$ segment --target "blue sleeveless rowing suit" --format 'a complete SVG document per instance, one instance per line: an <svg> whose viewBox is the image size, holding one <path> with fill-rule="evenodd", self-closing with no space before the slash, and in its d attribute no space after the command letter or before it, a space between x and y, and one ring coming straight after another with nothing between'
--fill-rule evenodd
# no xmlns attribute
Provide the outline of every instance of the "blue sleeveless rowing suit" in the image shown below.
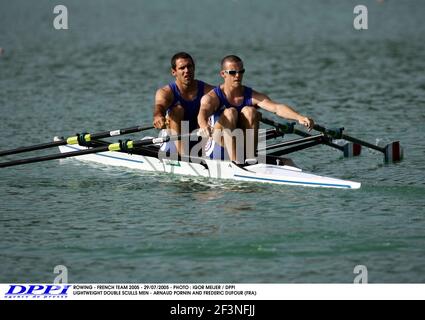
<svg viewBox="0 0 425 320"><path fill-rule="evenodd" d="M185 112L183 120L190 122L189 127L190 132L198 128L198 124L197 117L199 112L200 106L200 101L204 93L204 82L197 80L197 87L198 85L197 95L195 99L191 101L186 100L182 97L178 88L175 82L168 84L173 93L174 99L173 101L167 110L167 113L170 112L172 108L178 104L182 106Z"/></svg>
<svg viewBox="0 0 425 320"><path fill-rule="evenodd" d="M213 89L218 98L219 98L220 104L218 108L213 115L210 116L209 120L209 124L212 128L219 119L223 112L227 108L235 108L239 114L244 106L252 106L252 88L244 86L244 97L241 105L235 106L229 103L225 95L221 89L219 85ZM227 152L225 151L224 147L217 143L211 138L206 144L205 149L206 155L212 159L219 159L224 160Z"/></svg>
<svg viewBox="0 0 425 320"><path fill-rule="evenodd" d="M225 95L222 91L219 85L213 89L218 98L219 98L220 104L217 110L210 118L210 125L214 126L225 109L233 107L234 108L240 113L243 107L248 106L252 106L252 88L244 86L244 98L242 102L239 106L235 106L229 103Z"/></svg>
<svg viewBox="0 0 425 320"><path fill-rule="evenodd" d="M173 101L168 108L166 112L168 114L172 109L174 107L179 104L184 108L184 121L189 121L189 133L198 128L198 124L197 117L199 112L200 106L200 101L204 93L204 82L197 80L197 88L198 86L197 94L195 99L190 101L186 100L182 97L180 92L175 82L169 83L169 86L173 93L174 98ZM161 150L170 153L178 153L174 142L167 142L162 145ZM166 135L166 131L163 130L163 135ZM194 143L191 141L191 148Z"/></svg>

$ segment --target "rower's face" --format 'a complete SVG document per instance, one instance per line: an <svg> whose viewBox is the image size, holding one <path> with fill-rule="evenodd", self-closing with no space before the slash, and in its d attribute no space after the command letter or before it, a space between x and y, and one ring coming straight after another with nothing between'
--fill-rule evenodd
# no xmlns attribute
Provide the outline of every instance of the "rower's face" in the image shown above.
<svg viewBox="0 0 425 320"><path fill-rule="evenodd" d="M176 68L171 70L172 75L178 80L184 83L189 83L194 80L194 74L195 68L191 60L189 59L180 58L176 60Z"/></svg>
<svg viewBox="0 0 425 320"><path fill-rule="evenodd" d="M234 62L228 61L224 64L223 68L220 73L223 78L224 78L224 82L230 85L235 86L241 86L242 84L244 68L242 62Z"/></svg>

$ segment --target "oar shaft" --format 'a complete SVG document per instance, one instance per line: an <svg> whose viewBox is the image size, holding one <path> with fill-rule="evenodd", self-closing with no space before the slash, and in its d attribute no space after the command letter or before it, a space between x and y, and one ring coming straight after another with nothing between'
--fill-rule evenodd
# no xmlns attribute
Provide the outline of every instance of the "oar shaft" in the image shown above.
<svg viewBox="0 0 425 320"><path fill-rule="evenodd" d="M32 151L45 149L48 148L59 146L67 144L66 140L61 140L57 141L48 143L44 143L30 146L16 148L10 150L0 151L0 156L3 156L15 154Z"/></svg>
<svg viewBox="0 0 425 320"><path fill-rule="evenodd" d="M100 133L91 134L91 139L99 139L116 136L134 133L151 129L155 128L152 126L133 126L135 127L130 127L117 130L109 131L102 132Z"/></svg>
<svg viewBox="0 0 425 320"><path fill-rule="evenodd" d="M44 149L50 148L67 144L78 144L78 136L72 136L58 141L57 141L29 146L16 148L15 149L0 151L0 156L3 156ZM92 134L85 134L82 138L85 142L89 142L92 139L99 139L116 136L139 132L146 130L152 129L154 126L135 126L131 127L110 131L106 131Z"/></svg>
<svg viewBox="0 0 425 320"><path fill-rule="evenodd" d="M322 143L332 147L338 149L342 151L344 151L344 148L338 144L332 143L325 135L322 140ZM298 129L294 129L294 134L295 134L299 135L303 137L311 137L314 136L306 132L302 131Z"/></svg>
<svg viewBox="0 0 425 320"><path fill-rule="evenodd" d="M290 147L285 149L275 151L268 154L267 156L271 155L274 156L279 156L299 151L321 144L321 141L319 140L315 140L308 142Z"/></svg>
<svg viewBox="0 0 425 320"><path fill-rule="evenodd" d="M316 135L303 138L296 139L282 142L266 146L267 147L258 149L258 151L262 151L275 149L289 146L294 145L305 143L313 140L316 141L322 140L324 136L322 132L321 134Z"/></svg>
<svg viewBox="0 0 425 320"><path fill-rule="evenodd" d="M285 122L283 124L275 121L266 117L262 116L261 121L262 122L266 124L270 125L274 127L280 131L284 133L293 133L303 137L311 137L312 135L308 133L295 128L294 127L295 123L291 123ZM344 147L331 142L327 139L323 139L322 143L323 143L329 146L337 149L344 152ZM319 131L322 131L319 128L323 130L322 132L325 133L326 129L317 125L315 125L315 129Z"/></svg>
<svg viewBox="0 0 425 320"><path fill-rule="evenodd" d="M108 151L130 151L138 147L169 141L171 139L177 139L181 136L172 137L166 136L168 137L134 141L130 140L124 142L114 143L103 146L92 148L76 151L55 154L16 160L0 163L0 168L8 167L12 166L45 161L70 157L72 157L90 154Z"/></svg>
<svg viewBox="0 0 425 320"><path fill-rule="evenodd" d="M268 140L279 137L283 137L284 135L285 134L281 132L274 128L275 129L269 129L264 133L259 133L259 136L258 134L259 139L263 139Z"/></svg>
<svg viewBox="0 0 425 320"><path fill-rule="evenodd" d="M293 133L294 131L294 127L295 123L291 123L287 122L279 123L271 119L262 116L260 121L266 124L270 125L274 127L283 133Z"/></svg>
<svg viewBox="0 0 425 320"><path fill-rule="evenodd" d="M342 138L348 141L359 144L372 149L385 153L385 149L381 147L374 145L365 141L363 141L359 139L342 134Z"/></svg>
<svg viewBox="0 0 425 320"><path fill-rule="evenodd" d="M339 150L343 152L344 152L344 147L337 144L333 143L326 139L325 140L324 138L323 143L329 146Z"/></svg>
<svg viewBox="0 0 425 320"><path fill-rule="evenodd" d="M370 143L347 135L343 133L344 128L328 129L317 124L315 124L314 129L324 134L326 136L322 139L322 143L337 149L343 152L345 157L351 157L360 155L362 146L384 153L386 163L387 162L392 162L401 161L403 157L403 151L399 141L395 141L383 147L378 146ZM279 131L283 133L293 133L307 138L311 136L309 133L294 128L294 123L280 123L268 118L262 117L261 121L266 124L273 126ZM341 146L332 142L332 139L343 139L351 142Z"/></svg>
<svg viewBox="0 0 425 320"><path fill-rule="evenodd" d="M2 163L0 163L0 168L8 167L13 166L31 163L33 163L51 160L77 156L89 154L93 153L106 151L108 150L108 146L104 146L106 147L99 147L95 148L69 152L42 156L30 158L16 160Z"/></svg>
<svg viewBox="0 0 425 320"><path fill-rule="evenodd" d="M110 151L121 151L130 153L134 150L140 147L155 144L159 144L170 141L174 141L194 136L198 137L196 133L190 133L190 134L170 136L135 141L131 140L121 141L117 143L113 143L103 146L81 150L63 153L42 156L11 161L0 163L0 168L8 167L18 165L39 162L50 160L72 157L96 153Z"/></svg>
<svg viewBox="0 0 425 320"><path fill-rule="evenodd" d="M356 143L375 150L385 153L385 149L365 141L352 137L342 133L339 133L338 136L335 136L334 131L327 129L326 128L316 124L313 128L318 131L326 134L334 138L338 138L346 140L351 142Z"/></svg>

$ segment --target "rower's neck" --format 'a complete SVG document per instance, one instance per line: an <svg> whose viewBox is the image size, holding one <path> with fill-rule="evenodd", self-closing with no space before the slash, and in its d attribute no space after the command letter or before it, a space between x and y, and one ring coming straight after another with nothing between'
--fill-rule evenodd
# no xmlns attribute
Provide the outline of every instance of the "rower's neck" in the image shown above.
<svg viewBox="0 0 425 320"><path fill-rule="evenodd" d="M224 84L222 88L222 90L224 93L226 97L231 98L242 96L244 93L244 88L242 85L238 86L231 85L227 86Z"/></svg>
<svg viewBox="0 0 425 320"><path fill-rule="evenodd" d="M181 93L182 92L191 92L197 90L197 81L195 80L187 84L188 83L184 83L177 80L176 83Z"/></svg>

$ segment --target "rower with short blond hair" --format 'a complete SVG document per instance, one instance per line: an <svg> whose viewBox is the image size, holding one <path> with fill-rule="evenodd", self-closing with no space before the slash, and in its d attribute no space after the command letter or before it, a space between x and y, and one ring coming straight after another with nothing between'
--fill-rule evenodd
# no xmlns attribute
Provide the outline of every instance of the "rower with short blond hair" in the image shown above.
<svg viewBox="0 0 425 320"><path fill-rule="evenodd" d="M306 127L310 130L314 127L314 121L310 118L300 114L288 105L275 102L266 95L242 84L243 77L245 72L244 64L241 58L235 55L227 55L221 61L221 68L220 75L223 79L223 83L212 90L201 99L201 104L198 119L201 134L212 137L213 142L209 144L210 150L217 150L217 146L223 147L227 153L230 160L240 162L244 159L236 159L236 146L235 139L229 136L229 132L239 127L243 130L254 129L254 150L257 150L257 141L259 122L259 115L258 108L274 113L280 117L291 120L295 120ZM214 152L210 152L210 158L216 158Z"/></svg>

